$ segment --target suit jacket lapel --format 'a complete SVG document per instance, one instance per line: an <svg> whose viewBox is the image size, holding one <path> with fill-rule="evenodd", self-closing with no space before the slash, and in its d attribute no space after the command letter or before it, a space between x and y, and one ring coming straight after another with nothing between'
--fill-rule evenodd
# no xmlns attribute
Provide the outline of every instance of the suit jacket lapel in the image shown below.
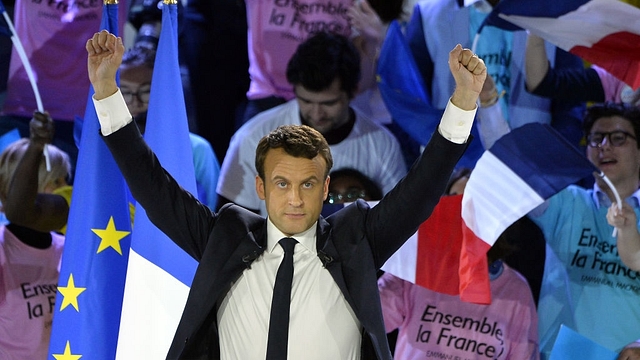
<svg viewBox="0 0 640 360"><path fill-rule="evenodd" d="M199 315L191 317L191 319L206 319L202 314L208 314L227 292L231 283L236 280L246 268L250 267L251 263L261 255L265 248L266 240L266 224L259 229L246 235L238 244L227 259L217 259L221 261L226 261L224 265L216 275L214 282L210 279L202 281L199 286L206 286L207 290L202 292L207 295L201 295L192 297L194 301L200 301L204 302L200 306L196 305L186 308L196 310ZM192 330L196 331L200 326L200 324L193 324Z"/></svg>
<svg viewBox="0 0 640 360"><path fill-rule="evenodd" d="M329 224L321 217L318 222L316 248L317 246L317 253L324 266L329 272L352 309L357 309L347 287L342 270L342 259L334 243L332 238Z"/></svg>

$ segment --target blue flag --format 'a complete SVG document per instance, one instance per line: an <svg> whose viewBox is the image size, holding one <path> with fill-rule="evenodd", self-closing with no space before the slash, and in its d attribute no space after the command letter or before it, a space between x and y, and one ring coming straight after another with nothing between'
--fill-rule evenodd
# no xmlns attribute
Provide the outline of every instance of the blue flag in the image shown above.
<svg viewBox="0 0 640 360"><path fill-rule="evenodd" d="M128 191L123 178L101 137L98 120L91 98L94 92L91 87L86 109L85 124L81 140L65 244L54 312L54 320L48 358L59 359L76 359L80 356L87 359L115 359L116 348L130 243L131 222L128 201ZM104 5L101 28L117 33L117 17L118 5Z"/></svg>
<svg viewBox="0 0 640 360"><path fill-rule="evenodd" d="M184 307L197 262L176 245L164 234L151 223L142 207L136 205L134 227L124 300L117 359L136 359L165 358ZM187 120L178 61L177 38L177 5L168 5L164 2L162 12L162 25L152 79L145 136L145 140L154 151L163 166L181 186L193 194L197 194Z"/></svg>
<svg viewBox="0 0 640 360"><path fill-rule="evenodd" d="M425 85L405 38L397 21L393 21L390 25L381 50L377 66L378 76L378 86L386 106L394 121L415 140L422 145L426 145L439 124L444 110L433 107ZM473 168L483 151L480 141L473 141L457 165ZM472 129L472 134L479 139L478 133L475 124Z"/></svg>

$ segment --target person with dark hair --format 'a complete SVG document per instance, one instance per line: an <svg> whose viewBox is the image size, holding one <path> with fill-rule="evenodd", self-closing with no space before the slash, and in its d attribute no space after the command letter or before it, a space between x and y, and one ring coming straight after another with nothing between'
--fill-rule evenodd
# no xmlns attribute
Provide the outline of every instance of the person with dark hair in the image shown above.
<svg viewBox="0 0 640 360"><path fill-rule="evenodd" d="M382 197L382 193L379 187L369 178L357 170L348 168L331 171L331 180L329 188L329 193L325 203L332 204L337 204L354 202L358 199L362 199L366 201L379 201Z"/></svg>
<svg viewBox="0 0 640 360"><path fill-rule="evenodd" d="M254 180L256 173L253 167L253 158L256 145L261 138L279 125L292 124L302 124L310 126L318 131L327 139L332 151L336 168L353 168L371 178L386 194L407 172L398 141L388 130L364 117L350 106L350 102L356 92L360 75L360 62L358 53L351 41L343 36L320 31L301 44L288 63L287 77L295 89L295 99L258 115L242 126L233 137L222 166L217 192L220 197L218 207L230 201L249 209L266 215L266 210L254 190Z"/></svg>
<svg viewBox="0 0 640 360"><path fill-rule="evenodd" d="M244 116L243 123L260 113L291 100L295 97L295 91L286 77L287 63L299 45L319 32L328 32L346 37L355 44L360 56L362 71L363 88L375 84L375 56L383 38L378 30L373 33L360 30L354 23L353 8L366 8L373 11L366 1L342 0L307 0L272 2L257 0L245 0L247 13L249 72L251 81L246 95L248 100ZM383 5L374 10L389 11ZM400 0L388 0L395 3Z"/></svg>
<svg viewBox="0 0 640 360"><path fill-rule="evenodd" d="M623 202L620 209L615 202L610 207L607 214L607 219L610 225L616 227L617 231L617 245L621 260L630 268L636 271L640 271L640 233L638 230L638 215L636 210L627 202ZM617 114L622 114L622 117L637 120L631 122L633 129L633 134L640 134L640 109L636 107L622 106L623 110L621 111L609 104L605 104L604 106L596 107L585 117L584 127L589 130L600 117L611 116ZM616 134L609 134L609 141L613 142L620 142L622 137L626 138L634 135L619 132Z"/></svg>
<svg viewBox="0 0 640 360"><path fill-rule="evenodd" d="M50 144L53 138L53 120L45 113L36 112L30 123L30 138L23 138L10 144L0 155L0 201L10 223L0 226L0 359L25 359L42 360L47 359L60 265L65 238L60 232L66 225L69 208L68 198L56 191L67 187L66 182L71 174L71 166L68 154ZM48 146L50 168L48 172L43 152L44 146Z"/></svg>
<svg viewBox="0 0 640 360"><path fill-rule="evenodd" d="M102 30L87 41L89 76L95 90L94 101L103 137L135 198L158 227L199 263L182 316L167 357L171 359L360 359L364 348L373 349L377 359L392 359L383 325L376 279L376 271L416 230L429 216L438 201L452 170L466 148L479 94L486 75L485 63L469 50L458 45L449 53L450 71L458 83L437 130L411 171L373 208L361 200L324 219L320 213L328 192L330 168L337 163L324 136L309 126L293 124L278 127L262 137L254 151L255 170L254 187L258 197L266 203L267 219L234 204L229 204L214 213L181 188L161 166L133 123L116 82L116 74L124 49L122 39ZM342 100L347 94L338 92Z"/></svg>
<svg viewBox="0 0 640 360"><path fill-rule="evenodd" d="M545 237L547 245L545 265L540 298L538 305L540 337L543 356L548 356L561 325L567 326L611 350L619 352L628 344L638 345L634 340L638 338L638 320L640 316L640 303L638 299L638 284L639 272L629 269L622 263L628 249L627 236L632 228L638 228L637 222L629 222L620 228L616 239L613 228L607 221L607 213L616 213L616 197L613 191L601 177L596 175L593 188L587 189L577 185L571 185L550 198L527 215L539 226ZM619 104L607 103L593 105L587 109L584 118L584 132L587 144L586 151L587 158L610 180L623 202L624 214L640 213L639 175L640 171L640 146L638 142L640 119L640 109ZM640 348L625 351L634 352L636 357L619 357L625 359L640 359Z"/></svg>

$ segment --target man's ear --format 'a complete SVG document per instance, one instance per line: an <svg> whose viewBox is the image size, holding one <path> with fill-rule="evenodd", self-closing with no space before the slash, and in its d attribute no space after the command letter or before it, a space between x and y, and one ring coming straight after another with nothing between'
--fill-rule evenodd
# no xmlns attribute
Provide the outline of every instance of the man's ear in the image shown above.
<svg viewBox="0 0 640 360"><path fill-rule="evenodd" d="M323 201L326 201L328 196L330 180L330 176L327 176L324 183L324 192Z"/></svg>
<svg viewBox="0 0 640 360"><path fill-rule="evenodd" d="M258 196L261 200L265 200L265 193L264 182L262 179L259 175L256 175L256 192Z"/></svg>

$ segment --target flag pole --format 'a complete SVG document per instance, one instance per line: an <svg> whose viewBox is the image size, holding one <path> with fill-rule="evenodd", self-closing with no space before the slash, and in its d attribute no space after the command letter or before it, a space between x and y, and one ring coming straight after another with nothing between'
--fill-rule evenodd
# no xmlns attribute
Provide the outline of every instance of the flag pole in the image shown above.
<svg viewBox="0 0 640 360"><path fill-rule="evenodd" d="M602 179L603 179L608 186L614 194L618 209L619 210L623 209L622 208L622 201L619 194L617 190L613 184L607 176L602 171L597 175ZM618 236L617 235L617 227L616 229L615 226L612 235L614 237Z"/></svg>
<svg viewBox="0 0 640 360"><path fill-rule="evenodd" d="M38 111L42 113L44 112L42 101L40 95L35 79L34 73L23 46L17 34L10 18L2 1L0 1L0 10L11 32L11 39L20 58L23 64L35 96ZM47 171L51 170L50 160L49 156L48 147L46 144L43 150Z"/></svg>

